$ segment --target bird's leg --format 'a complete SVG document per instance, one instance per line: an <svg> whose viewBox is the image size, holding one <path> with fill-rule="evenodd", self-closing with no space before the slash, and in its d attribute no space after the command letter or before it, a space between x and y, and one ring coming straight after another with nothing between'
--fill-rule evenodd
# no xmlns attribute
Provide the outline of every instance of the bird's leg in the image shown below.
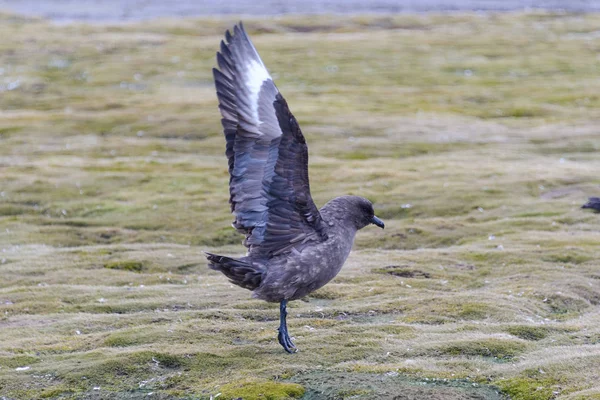
<svg viewBox="0 0 600 400"><path fill-rule="evenodd" d="M287 300L282 300L280 303L280 325L278 329L278 340L286 352L293 353L297 351L297 350L288 333L286 318L287 314L286 308Z"/></svg>

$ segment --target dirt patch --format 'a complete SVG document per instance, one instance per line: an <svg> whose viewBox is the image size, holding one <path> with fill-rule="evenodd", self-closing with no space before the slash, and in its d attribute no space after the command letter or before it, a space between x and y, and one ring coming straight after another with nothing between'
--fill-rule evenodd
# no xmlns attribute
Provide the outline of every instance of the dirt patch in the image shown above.
<svg viewBox="0 0 600 400"><path fill-rule="evenodd" d="M450 265L447 267L461 270L471 271L475 270L475 266L471 264L457 263L459 264Z"/></svg>
<svg viewBox="0 0 600 400"><path fill-rule="evenodd" d="M379 273L386 273L390 275L401 277L409 278L426 279L431 279L431 274L427 272L415 269L412 269L406 266L391 265L383 268L375 269L374 268L374 272Z"/></svg>
<svg viewBox="0 0 600 400"><path fill-rule="evenodd" d="M547 191L539 196L543 199L555 199L564 197L575 194L580 195L585 195L586 191L580 187L562 187L564 188L559 188ZM585 196L582 196L583 200Z"/></svg>

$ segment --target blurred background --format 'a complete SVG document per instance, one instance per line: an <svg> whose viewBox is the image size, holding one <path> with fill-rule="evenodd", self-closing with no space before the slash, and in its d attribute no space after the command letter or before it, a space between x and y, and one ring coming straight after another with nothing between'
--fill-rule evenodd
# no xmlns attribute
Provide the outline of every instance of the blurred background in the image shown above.
<svg viewBox="0 0 600 400"><path fill-rule="evenodd" d="M472 399L507 400L599 399L600 349L600 222L597 214L579 207L591 196L600 196L600 1L239 1L0 1L0 398L14 399L290 399ZM342 193L371 198L387 229L363 229L357 236L354 251L338 277L307 300L290 304L290 329L301 352L290 357L281 350L275 339L278 307L255 300L206 267L202 250L236 256L244 253L240 235L230 227L227 161L212 75L222 34L241 19L300 125L309 145L311 192L317 206Z"/></svg>
<svg viewBox="0 0 600 400"><path fill-rule="evenodd" d="M152 0L47 0L0 0L0 9L8 10L19 13L40 16L64 23L72 21L103 22L129 21L161 17L194 17L212 15L267 15L298 14L328 14L393 13L467 11L485 11L546 10L581 12L600 11L600 2L593 0L572 0L568 1L554 0L398 0L334 1L312 0L263 0L209 1L169 0L164 1Z"/></svg>

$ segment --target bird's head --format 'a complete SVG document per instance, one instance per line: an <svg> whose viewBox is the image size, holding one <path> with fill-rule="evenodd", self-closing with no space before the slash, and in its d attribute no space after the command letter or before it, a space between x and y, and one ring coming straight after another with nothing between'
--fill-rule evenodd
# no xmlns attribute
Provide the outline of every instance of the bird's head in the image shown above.
<svg viewBox="0 0 600 400"><path fill-rule="evenodd" d="M383 229L385 225L382 220L375 216L373 205L368 199L357 196L343 196L342 198L346 204L346 215L351 219L357 230L365 227L370 224L373 224Z"/></svg>

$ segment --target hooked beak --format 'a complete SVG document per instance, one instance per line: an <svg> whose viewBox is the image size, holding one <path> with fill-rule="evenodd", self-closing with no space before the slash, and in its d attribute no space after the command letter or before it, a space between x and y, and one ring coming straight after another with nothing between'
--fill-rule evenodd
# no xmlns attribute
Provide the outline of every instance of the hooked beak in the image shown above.
<svg viewBox="0 0 600 400"><path fill-rule="evenodd" d="M383 221L377 217L375 216L373 216L372 220L371 218L371 223L383 229L384 229L385 225Z"/></svg>

